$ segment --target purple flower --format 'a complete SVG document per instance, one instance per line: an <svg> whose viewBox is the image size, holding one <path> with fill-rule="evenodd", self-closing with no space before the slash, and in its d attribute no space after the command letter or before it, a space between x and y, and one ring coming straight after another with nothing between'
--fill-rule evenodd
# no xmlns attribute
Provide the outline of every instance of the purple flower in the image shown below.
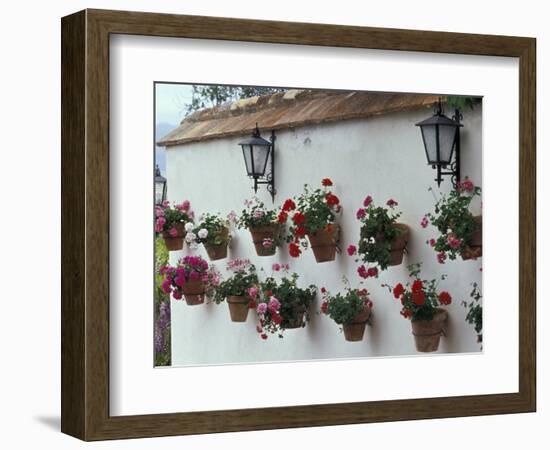
<svg viewBox="0 0 550 450"><path fill-rule="evenodd" d="M174 299L176 300L180 300L182 297L182 293L178 290L174 290L172 294Z"/></svg>

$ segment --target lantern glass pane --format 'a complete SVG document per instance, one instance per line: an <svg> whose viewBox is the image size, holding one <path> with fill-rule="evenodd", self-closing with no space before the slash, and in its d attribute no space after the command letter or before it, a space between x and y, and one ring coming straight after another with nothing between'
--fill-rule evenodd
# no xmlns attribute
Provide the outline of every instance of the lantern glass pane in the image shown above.
<svg viewBox="0 0 550 450"><path fill-rule="evenodd" d="M264 145L255 145L254 148L254 164L253 171L255 176L262 176L264 175L269 153L270 146Z"/></svg>
<svg viewBox="0 0 550 450"><path fill-rule="evenodd" d="M426 125L421 127L427 159L429 164L437 164L437 152L436 129L436 125Z"/></svg>
<svg viewBox="0 0 550 450"><path fill-rule="evenodd" d="M441 164L445 165L450 164L455 142L456 130L458 129L454 126L445 126L441 125L439 128L440 157Z"/></svg>
<svg viewBox="0 0 550 450"><path fill-rule="evenodd" d="M155 182L155 202L156 204L160 204L163 202L164 198L163 199L164 193L164 189L165 183L161 181L162 182Z"/></svg>
<svg viewBox="0 0 550 450"><path fill-rule="evenodd" d="M247 174L250 176L254 175L253 174L253 147L250 145L242 145L243 154L245 162Z"/></svg>

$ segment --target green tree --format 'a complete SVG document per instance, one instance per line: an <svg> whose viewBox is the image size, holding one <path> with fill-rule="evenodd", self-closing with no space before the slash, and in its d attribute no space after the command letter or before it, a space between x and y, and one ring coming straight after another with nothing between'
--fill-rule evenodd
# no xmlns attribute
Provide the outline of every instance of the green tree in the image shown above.
<svg viewBox="0 0 550 450"><path fill-rule="evenodd" d="M190 103L186 105L186 114L205 108L217 106L229 101L234 101L240 99L271 94L278 92L283 92L286 90L281 88L242 86L210 85L193 85L192 99Z"/></svg>

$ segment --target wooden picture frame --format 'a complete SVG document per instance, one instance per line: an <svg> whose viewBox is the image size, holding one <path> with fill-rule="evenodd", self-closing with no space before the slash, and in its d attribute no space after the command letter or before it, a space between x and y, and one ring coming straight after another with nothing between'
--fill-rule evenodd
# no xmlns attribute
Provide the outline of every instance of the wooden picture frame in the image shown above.
<svg viewBox="0 0 550 450"><path fill-rule="evenodd" d="M529 38L265 21L99 10L86 10L62 18L62 388L61 431L84 440L130 438L391 421L526 412L536 411L536 140L535 108L536 40ZM134 416L109 416L109 38L110 34L124 34L357 48L514 57L519 58L519 170L519 300L519 389L518 393L281 407L238 410L178 413Z"/></svg>

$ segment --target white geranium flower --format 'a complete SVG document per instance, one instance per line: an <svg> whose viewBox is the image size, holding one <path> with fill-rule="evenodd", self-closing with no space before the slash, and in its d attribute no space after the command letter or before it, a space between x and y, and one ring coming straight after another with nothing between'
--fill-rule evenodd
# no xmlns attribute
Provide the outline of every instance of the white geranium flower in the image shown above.
<svg viewBox="0 0 550 450"><path fill-rule="evenodd" d="M208 230L204 228L198 231L198 237L202 239L205 239L208 235Z"/></svg>
<svg viewBox="0 0 550 450"><path fill-rule="evenodd" d="M185 238L186 242L190 243L195 241L196 240L196 236L195 233L191 232L188 232Z"/></svg>
<svg viewBox="0 0 550 450"><path fill-rule="evenodd" d="M185 229L187 232L191 232L193 230L194 226L192 222L187 222L185 225Z"/></svg>

